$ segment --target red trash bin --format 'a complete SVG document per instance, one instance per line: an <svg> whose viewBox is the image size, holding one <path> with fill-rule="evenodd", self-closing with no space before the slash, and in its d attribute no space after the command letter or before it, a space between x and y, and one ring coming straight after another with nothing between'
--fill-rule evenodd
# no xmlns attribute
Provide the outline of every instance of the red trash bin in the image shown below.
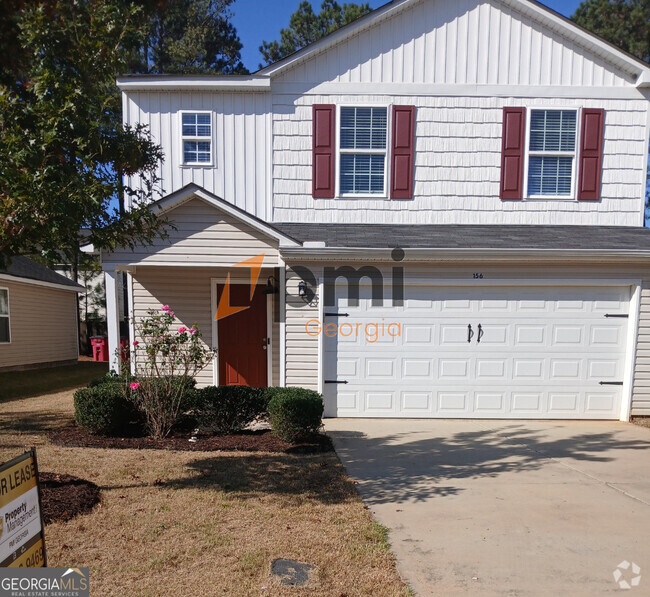
<svg viewBox="0 0 650 597"><path fill-rule="evenodd" d="M103 336L95 336L91 338L91 342L93 357L93 361L104 362L108 362L109 358L108 351L108 342L107 337Z"/></svg>

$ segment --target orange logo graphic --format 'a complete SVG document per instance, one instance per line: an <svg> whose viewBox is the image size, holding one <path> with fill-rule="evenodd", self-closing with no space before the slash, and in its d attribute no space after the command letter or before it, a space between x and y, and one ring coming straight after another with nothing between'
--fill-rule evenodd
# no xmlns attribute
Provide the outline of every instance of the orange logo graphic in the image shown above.
<svg viewBox="0 0 650 597"><path fill-rule="evenodd" d="M249 308L249 305L241 306L234 306L230 304L230 274L228 274L223 289L221 296L218 303L214 320L219 320ZM250 268L250 300L252 300L265 256L265 254L261 254L232 265L235 267L245 267Z"/></svg>

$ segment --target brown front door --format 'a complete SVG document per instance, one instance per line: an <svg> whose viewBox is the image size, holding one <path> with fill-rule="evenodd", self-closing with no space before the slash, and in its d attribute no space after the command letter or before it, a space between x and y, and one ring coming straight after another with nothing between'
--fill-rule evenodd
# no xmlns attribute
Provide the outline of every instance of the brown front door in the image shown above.
<svg viewBox="0 0 650 597"><path fill-rule="evenodd" d="M230 302L231 306L240 306L249 305L248 308L218 320L218 348L217 357L219 365L219 385L242 385L254 387L264 387L268 385L267 368L267 295L262 293L263 286L257 286L252 301L250 297L250 286L246 284L229 284ZM218 288L218 300L221 296L224 286L220 284Z"/></svg>

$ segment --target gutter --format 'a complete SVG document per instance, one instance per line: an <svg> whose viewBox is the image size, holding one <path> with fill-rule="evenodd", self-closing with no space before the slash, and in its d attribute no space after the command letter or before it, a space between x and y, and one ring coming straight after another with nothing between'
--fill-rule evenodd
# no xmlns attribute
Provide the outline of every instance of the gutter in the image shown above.
<svg viewBox="0 0 650 597"><path fill-rule="evenodd" d="M152 91L156 90L177 91L191 90L210 91L222 90L231 91L266 91L271 89L271 78L263 75L243 75L209 76L156 75L147 76L121 76L116 79L116 84L121 91Z"/></svg>

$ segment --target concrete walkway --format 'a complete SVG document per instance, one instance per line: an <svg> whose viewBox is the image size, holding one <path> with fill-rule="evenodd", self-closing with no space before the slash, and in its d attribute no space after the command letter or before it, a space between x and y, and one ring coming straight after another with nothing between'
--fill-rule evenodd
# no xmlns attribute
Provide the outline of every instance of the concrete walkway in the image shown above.
<svg viewBox="0 0 650 597"><path fill-rule="evenodd" d="M639 597L650 595L650 429L617 422L558 422L443 420L326 419L325 426L343 463L377 520L390 529L390 538L400 572L419 597L459 595L486 596L590 596L622 594ZM622 592L612 573L625 560L641 567L639 584L632 587L633 569L621 570L620 581L630 583L631 589Z"/></svg>

